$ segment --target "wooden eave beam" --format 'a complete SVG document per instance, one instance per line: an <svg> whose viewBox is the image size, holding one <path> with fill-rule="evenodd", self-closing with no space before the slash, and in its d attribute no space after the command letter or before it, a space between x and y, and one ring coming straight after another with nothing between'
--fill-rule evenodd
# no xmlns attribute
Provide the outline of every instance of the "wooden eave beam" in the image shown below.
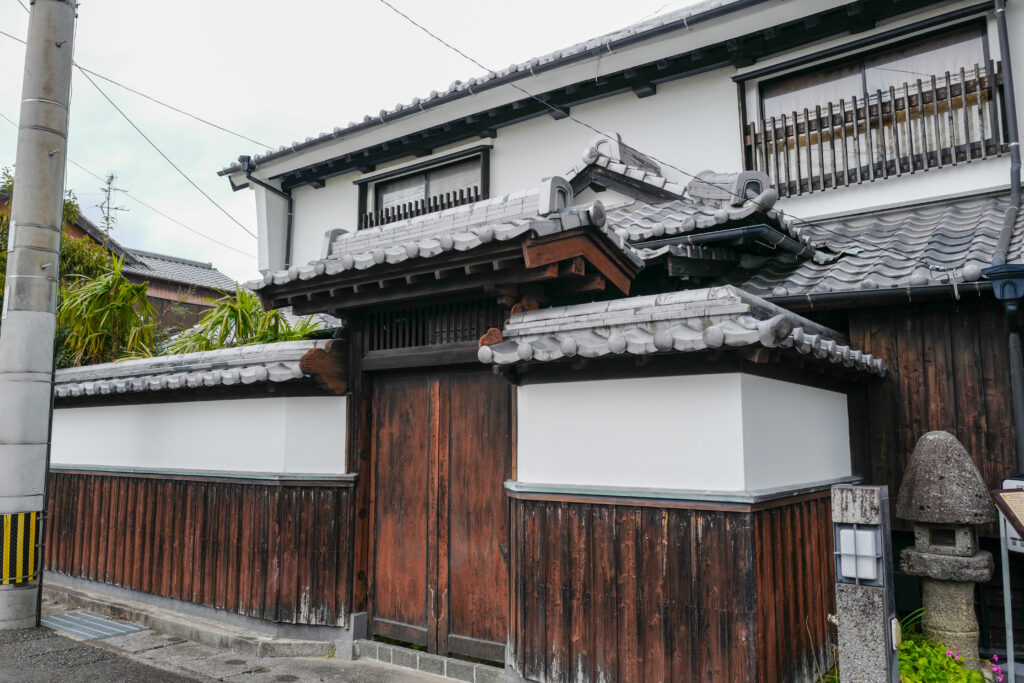
<svg viewBox="0 0 1024 683"><path fill-rule="evenodd" d="M624 294L629 294L631 283L639 270L618 249L609 245L605 240L586 228L579 229L539 238L530 238L523 242L522 249L526 268L533 268L567 261L580 257Z"/></svg>
<svg viewBox="0 0 1024 683"><path fill-rule="evenodd" d="M311 301L296 301L292 304L294 313L301 315L339 310L348 310L455 294L473 290L484 290L502 285L551 281L559 277L558 263L536 268L521 268L467 276L457 275L434 282L425 282L413 287L397 287L358 293L316 297Z"/></svg>

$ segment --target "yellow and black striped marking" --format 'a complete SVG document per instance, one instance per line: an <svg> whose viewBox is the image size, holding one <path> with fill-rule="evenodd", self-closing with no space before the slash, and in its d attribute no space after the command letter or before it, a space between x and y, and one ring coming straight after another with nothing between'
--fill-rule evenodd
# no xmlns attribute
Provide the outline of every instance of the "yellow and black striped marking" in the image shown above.
<svg viewBox="0 0 1024 683"><path fill-rule="evenodd" d="M20 584L36 579L36 549L38 518L39 512L0 515L0 567L0 585Z"/></svg>

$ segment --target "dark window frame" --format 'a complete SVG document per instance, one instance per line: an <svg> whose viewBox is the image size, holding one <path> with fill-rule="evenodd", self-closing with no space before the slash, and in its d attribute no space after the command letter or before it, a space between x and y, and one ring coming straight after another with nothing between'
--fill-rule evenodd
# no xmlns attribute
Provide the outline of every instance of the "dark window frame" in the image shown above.
<svg viewBox="0 0 1024 683"><path fill-rule="evenodd" d="M987 16L983 15L973 18L944 25L938 28L920 33L915 33L915 29L908 26L905 31L898 36L888 35L870 43L859 44L848 52L820 62L816 62L806 67L772 76L757 78L757 108L759 118L765 118L764 105L764 88L773 84L857 61L860 68L862 87L866 92L866 79L865 60L870 56L884 53L900 46L903 42L918 43L950 33L978 26L981 30L983 64L988 64L991 57L989 42ZM784 70L786 65L779 65L779 70ZM745 120L744 125L749 122Z"/></svg>
<svg viewBox="0 0 1024 683"><path fill-rule="evenodd" d="M359 187L357 218L357 225L362 226L363 216L372 210L369 205L376 202L376 188L379 183L401 180L423 175L429 172L461 164L476 158L480 159L480 199L489 199L490 181L490 153L493 147L487 143L437 157L392 170L357 179L353 183Z"/></svg>

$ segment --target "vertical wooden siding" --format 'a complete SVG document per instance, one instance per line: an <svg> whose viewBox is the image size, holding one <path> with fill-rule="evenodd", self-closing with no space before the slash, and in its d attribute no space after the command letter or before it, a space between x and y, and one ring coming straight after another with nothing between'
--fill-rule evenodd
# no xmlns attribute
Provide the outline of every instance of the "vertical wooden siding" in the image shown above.
<svg viewBox="0 0 1024 683"><path fill-rule="evenodd" d="M927 431L944 430L953 433L969 451L989 488L998 488L1003 478L1016 471L1016 449L1012 412L1006 328L1001 307L995 300L930 303L894 308L874 308L850 312L850 337L853 345L884 359L889 369L886 379L864 385L855 408L867 418L858 421L863 445L855 454L854 471L868 483L889 485L891 498L896 499L908 459L918 439Z"/></svg>
<svg viewBox="0 0 1024 683"><path fill-rule="evenodd" d="M352 488L347 486L281 485L240 480L161 479L133 476L55 472L50 477L44 563L49 570L277 622L322 625L347 625L351 572Z"/></svg>
<svg viewBox="0 0 1024 683"><path fill-rule="evenodd" d="M827 497L755 513L550 500L512 499L512 564L510 652L514 668L525 677L541 681L726 681L801 680L809 662L826 653L826 616L831 609L831 543L825 543L829 527Z"/></svg>
<svg viewBox="0 0 1024 683"><path fill-rule="evenodd" d="M827 623L827 615L835 612L834 569L830 496L824 496L754 512L754 532L757 551L758 637L759 680L785 682L815 680L830 667L831 651L827 644L835 637L834 627Z"/></svg>

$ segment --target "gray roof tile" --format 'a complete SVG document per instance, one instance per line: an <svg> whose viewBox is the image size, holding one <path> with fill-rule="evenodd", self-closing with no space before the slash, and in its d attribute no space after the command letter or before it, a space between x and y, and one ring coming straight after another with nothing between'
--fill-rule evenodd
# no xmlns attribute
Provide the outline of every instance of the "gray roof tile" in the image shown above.
<svg viewBox="0 0 1024 683"><path fill-rule="evenodd" d="M599 202L584 206L570 207L541 215L540 190L533 189L371 228L352 232L327 231L326 252L322 258L304 265L265 274L263 279L245 283L248 288L258 290L271 284L280 285L325 274L332 276L348 270L367 270L380 265L401 263L414 259L432 258L449 251L467 251L494 241L509 241L526 235L541 236L586 226L601 233L640 268L643 260L621 237L606 227L603 205Z"/></svg>
<svg viewBox="0 0 1024 683"><path fill-rule="evenodd" d="M882 360L852 348L841 335L734 287L724 286L545 309L513 314L502 331L504 341L478 349L481 362L502 365L529 361L544 362L579 356L589 358L617 355L645 355L657 353L692 352L725 347L736 348L757 345L768 348L786 349L825 364L838 364L871 374L884 375L885 367Z"/></svg>
<svg viewBox="0 0 1024 683"><path fill-rule="evenodd" d="M325 348L329 341L320 340L244 346L205 352L156 357L56 370L54 395L58 398L172 390L198 387L272 382L277 383L299 379L305 376L299 366L300 358L313 348Z"/></svg>
<svg viewBox="0 0 1024 683"><path fill-rule="evenodd" d="M801 294L977 282L983 269L990 265L1008 202L1008 192L1000 192L810 222L805 224L794 222L791 229L806 241L842 255L829 263L803 262L795 264L772 261L755 271L735 270L721 279L761 296L784 296ZM1007 262L1018 263L1024 260L1024 216L1018 216Z"/></svg>
<svg viewBox="0 0 1024 683"><path fill-rule="evenodd" d="M234 291L236 284L234 280L214 268L212 264L194 261L173 256L128 248L127 252L137 260L136 264L125 264L123 271L142 278L153 278L198 287L220 290L230 293Z"/></svg>

